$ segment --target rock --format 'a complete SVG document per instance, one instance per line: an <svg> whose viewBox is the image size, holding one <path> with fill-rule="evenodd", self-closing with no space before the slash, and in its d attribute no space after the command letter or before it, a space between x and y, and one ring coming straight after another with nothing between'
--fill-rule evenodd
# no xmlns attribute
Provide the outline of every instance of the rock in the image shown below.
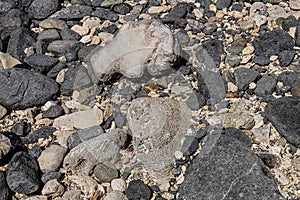
<svg viewBox="0 0 300 200"><path fill-rule="evenodd" d="M62 106L58 105L54 105L52 106L48 109L42 113L42 116L45 118L56 118L64 114L64 108L63 110Z"/></svg>
<svg viewBox="0 0 300 200"><path fill-rule="evenodd" d="M125 15L131 11L132 7L132 6L126 3L119 3L121 4L117 4L113 6L113 11L120 14Z"/></svg>
<svg viewBox="0 0 300 200"><path fill-rule="evenodd" d="M175 151L180 150L181 139L187 134L187 127L190 123L191 114L189 108L183 103L173 99L153 98L139 98L132 101L132 103L127 112L127 120L132 134L133 142L132 141L137 156L149 170L158 171L163 175L163 172L169 168L174 161L173 155ZM172 116L178 116L176 119Z"/></svg>
<svg viewBox="0 0 300 200"><path fill-rule="evenodd" d="M92 75L94 75L96 80L107 81L113 76L114 72L119 72L129 78L136 78L141 77L144 73L144 69L147 68L149 74L153 76L162 74L166 71L171 69L170 65L176 58L178 54L178 44L170 30L160 22L156 20L149 20L151 21L129 22L122 26L118 33L112 41L103 47L97 47L93 53L89 57L87 61ZM112 55L108 57L103 55Z"/></svg>
<svg viewBox="0 0 300 200"><path fill-rule="evenodd" d="M96 8L95 11L93 11L91 15L97 17L101 18L102 19L109 20L113 22L117 21L119 18L119 16L114 12L108 9L102 8Z"/></svg>
<svg viewBox="0 0 300 200"><path fill-rule="evenodd" d="M63 30L68 28L68 26L66 22L62 20L57 19L53 19L49 18L44 20L39 23L39 26L43 28L50 29L55 28L53 29Z"/></svg>
<svg viewBox="0 0 300 200"><path fill-rule="evenodd" d="M265 153L261 154L258 155L264 163L264 164L270 168L274 168L277 162L277 159L275 155L271 154L263 154Z"/></svg>
<svg viewBox="0 0 300 200"><path fill-rule="evenodd" d="M7 109L4 107L0 105L0 119L2 119L7 113Z"/></svg>
<svg viewBox="0 0 300 200"><path fill-rule="evenodd" d="M6 200L7 199L11 199L11 193L7 184L5 177L5 173L2 171L0 171L0 199Z"/></svg>
<svg viewBox="0 0 300 200"><path fill-rule="evenodd" d="M104 200L117 200L115 199L122 200L127 200L126 196L121 192L119 191L112 191L108 193L106 194L108 195L104 196Z"/></svg>
<svg viewBox="0 0 300 200"><path fill-rule="evenodd" d="M53 13L58 10L59 6L59 1L57 0L33 0L28 9L28 14L30 18L39 19L43 19L47 17Z"/></svg>
<svg viewBox="0 0 300 200"><path fill-rule="evenodd" d="M254 63L261 66L265 66L270 64L270 55L271 57L270 53L266 52L268 53L263 53L258 56L255 56L253 60Z"/></svg>
<svg viewBox="0 0 300 200"><path fill-rule="evenodd" d="M51 180L56 179L58 179L63 175L59 172L50 172L48 173L44 173L41 178L42 182L45 183L46 183Z"/></svg>
<svg viewBox="0 0 300 200"><path fill-rule="evenodd" d="M11 143L9 138L2 134L0 134L0 161L4 155L5 156L10 150L11 148Z"/></svg>
<svg viewBox="0 0 300 200"><path fill-rule="evenodd" d="M140 199L150 199L152 195L151 192L150 188L145 184L144 183L143 181L139 180L132 180L134 181L130 181L127 189L126 190L126 196L129 200Z"/></svg>
<svg viewBox="0 0 300 200"><path fill-rule="evenodd" d="M60 35L56 29L46 29L39 33L38 37L37 35L37 40L39 40L47 43L51 43L52 41L60 39Z"/></svg>
<svg viewBox="0 0 300 200"><path fill-rule="evenodd" d="M295 35L294 39L295 37L295 44L298 46L300 46L300 19L298 19L296 27Z"/></svg>
<svg viewBox="0 0 300 200"><path fill-rule="evenodd" d="M297 23L297 20L295 16L291 15L289 16L285 19L282 21L282 29L288 32L291 27L296 27Z"/></svg>
<svg viewBox="0 0 300 200"><path fill-rule="evenodd" d="M47 74L48 77L55 79L60 72L61 71L67 67L64 63L59 62L59 63L52 68Z"/></svg>
<svg viewBox="0 0 300 200"><path fill-rule="evenodd" d="M42 73L45 73L49 71L58 61L58 59L56 58L47 56L43 54L32 54L24 59L24 62L31 66L34 70L35 71Z"/></svg>
<svg viewBox="0 0 300 200"><path fill-rule="evenodd" d="M38 142L39 138L43 138L46 139L51 136L53 135L53 133L57 130L53 127L48 126L44 126L40 128L27 135L27 136L23 138L23 142L26 144L32 144Z"/></svg>
<svg viewBox="0 0 300 200"><path fill-rule="evenodd" d="M21 62L13 57L6 53L4 53L0 52L0 69L7 69L12 68L17 65L20 64L21 64Z"/></svg>
<svg viewBox="0 0 300 200"><path fill-rule="evenodd" d="M250 147L251 147L252 143L250 137L249 137L246 135L240 130L236 128L226 128L222 133L225 135L232 137L238 140L244 144L245 146Z"/></svg>
<svg viewBox="0 0 300 200"><path fill-rule="evenodd" d="M102 127L100 126L94 126L92 127L83 129L75 132L71 134L68 138L68 148L71 149L73 148L82 142L98 136L104 133L104 131Z"/></svg>
<svg viewBox="0 0 300 200"><path fill-rule="evenodd" d="M32 32L25 28L19 28L17 29L16 29L11 33L7 48L7 53L14 57L15 58L21 61L26 57L26 55L24 51L27 48L34 45L35 41L35 39Z"/></svg>
<svg viewBox="0 0 300 200"><path fill-rule="evenodd" d="M55 179L48 181L44 186L41 192L42 194L51 198L53 198L61 196L64 192L64 186Z"/></svg>
<svg viewBox="0 0 300 200"><path fill-rule="evenodd" d="M225 63L225 64L229 66L230 67L235 67L239 65L241 60L241 57L238 55L233 54L229 54L226 56Z"/></svg>
<svg viewBox="0 0 300 200"><path fill-rule="evenodd" d="M94 169L94 174L97 179L99 182L104 183L109 183L113 180L117 178L118 178L119 174L118 170L114 167L112 166L108 166L104 164L98 164Z"/></svg>
<svg viewBox="0 0 300 200"><path fill-rule="evenodd" d="M181 19L183 18L184 19L187 12L188 5L187 3L179 2L181 3L177 3L170 11L167 15L162 18L162 22L167 23L173 23L177 20L181 18Z"/></svg>
<svg viewBox="0 0 300 200"><path fill-rule="evenodd" d="M286 138L287 141L299 148L300 146L300 118L298 117L300 113L300 98L295 96L291 97L283 97L279 99L277 99L271 102L266 106L265 111L266 117L270 120L272 124L282 136Z"/></svg>
<svg viewBox="0 0 300 200"><path fill-rule="evenodd" d="M119 179L113 179L111 182L111 186L114 191L120 191L124 192L126 188L126 182L121 178L117 178Z"/></svg>
<svg viewBox="0 0 300 200"><path fill-rule="evenodd" d="M197 91L193 91L189 97L185 102L188 107L192 110L198 110L205 105L206 102L204 97L201 93Z"/></svg>
<svg viewBox="0 0 300 200"><path fill-rule="evenodd" d="M67 148L63 147L59 145L53 145L53 144L49 147L47 148L43 151L42 152L38 159L38 161L40 168L43 173L46 173L58 170L62 162L67 151Z"/></svg>
<svg viewBox="0 0 300 200"><path fill-rule="evenodd" d="M296 0L289 0L289 5L291 9L296 10L300 10L300 2Z"/></svg>
<svg viewBox="0 0 300 200"><path fill-rule="evenodd" d="M17 152L13 157L9 163L7 169L6 173L6 177L7 183L9 187L13 192L17 192L23 194L29 194L34 192L38 190L39 188L38 165L36 161L33 157L28 154L24 152Z"/></svg>
<svg viewBox="0 0 300 200"><path fill-rule="evenodd" d="M103 113L100 109L96 108L76 112L58 117L59 118L54 119L53 126L57 128L66 128L66 127L72 130L74 128L79 129L83 129L99 125L103 122Z"/></svg>
<svg viewBox="0 0 300 200"><path fill-rule="evenodd" d="M223 10L221 9L228 8L229 8L232 2L232 0L218 0L216 4L217 8Z"/></svg>
<svg viewBox="0 0 300 200"><path fill-rule="evenodd" d="M290 65L290 64L293 60L296 53L297 52L293 51L284 50L280 52L278 57L280 65L283 67L286 67Z"/></svg>
<svg viewBox="0 0 300 200"><path fill-rule="evenodd" d="M254 91L255 94L259 96L263 96L272 95L272 94L275 89L277 81L277 79L270 75L265 75L259 80L258 80L256 88Z"/></svg>
<svg viewBox="0 0 300 200"><path fill-rule="evenodd" d="M65 29L60 32L60 33L62 40L80 40L81 37L78 33L71 29Z"/></svg>
<svg viewBox="0 0 300 200"><path fill-rule="evenodd" d="M77 189L73 190L66 191L63 195L63 199L66 200L80 200L82 198L81 195L81 190Z"/></svg>
<svg viewBox="0 0 300 200"><path fill-rule="evenodd" d="M78 5L74 5L67 7L60 10L56 12L52 15L49 17L51 18L67 20L73 20L83 18L83 17L91 14L93 10L92 7L88 6Z"/></svg>
<svg viewBox="0 0 300 200"><path fill-rule="evenodd" d="M73 188L79 188L81 189L81 193L79 196L80 198L72 198L73 199L82 199L82 198L83 195L87 197L88 198L92 197L97 191L97 195L98 193L97 188L101 190L101 188L99 188L99 185L96 180L89 176L83 175L71 175L73 176L68 176L68 179L70 183L71 184L75 187ZM72 195L74 197L74 196L76 197L77 196L77 192L74 192ZM102 187L102 191L104 190ZM70 195L71 197L71 194L69 194Z"/></svg>
<svg viewBox="0 0 300 200"><path fill-rule="evenodd" d="M293 87L291 91L292 95L296 96L300 96L300 85Z"/></svg>
<svg viewBox="0 0 300 200"><path fill-rule="evenodd" d="M198 147L198 142L197 138L196 138L193 136L187 136L185 139L183 145L182 143L182 147L181 151L183 152L183 155L188 156L192 155L198 148L199 146Z"/></svg>
<svg viewBox="0 0 300 200"><path fill-rule="evenodd" d="M127 135L125 131L121 129L114 129L109 132L96 137L81 143L72 149L66 156L64 160L64 164L63 164L66 169L70 169L76 171L86 174L90 174L95 165L105 162L114 163L119 159L119 154L120 148L123 148L127 140Z"/></svg>
<svg viewBox="0 0 300 200"><path fill-rule="evenodd" d="M252 69L244 68L241 68L234 70L234 74L237 85L240 91L241 90L246 90L249 84L254 81L258 78L259 74L258 72Z"/></svg>
<svg viewBox="0 0 300 200"><path fill-rule="evenodd" d="M300 85L300 72L289 71L285 71L281 73L278 78L278 81L283 82L284 86L289 86L293 88L294 87Z"/></svg>
<svg viewBox="0 0 300 200"><path fill-rule="evenodd" d="M58 86L55 81L47 77L35 72L25 69L11 68L13 69L6 69L0 71L0 104L10 109L23 109L44 104L54 96L58 91Z"/></svg>
<svg viewBox="0 0 300 200"><path fill-rule="evenodd" d="M123 0L104 0L103 2L102 0L101 7L109 7L113 6L117 4L123 3Z"/></svg>
<svg viewBox="0 0 300 200"><path fill-rule="evenodd" d="M221 56L224 52L224 46L222 42L218 40L214 39L211 39L206 41L195 50L196 54L197 55L195 55L199 63L204 65L205 67L209 69L214 68L218 68L220 64L221 60Z"/></svg>
<svg viewBox="0 0 300 200"><path fill-rule="evenodd" d="M75 60L77 56L77 51L78 51L80 47L80 43L79 41L71 40L55 40L48 45L47 50L53 52L57 53L58 54L67 55L71 54L72 55Z"/></svg>
<svg viewBox="0 0 300 200"><path fill-rule="evenodd" d="M277 187L268 170L261 162L257 156L247 147L242 143L234 138L224 135L216 131L211 133L201 151L194 159L185 174L185 181L179 186L179 197L192 200L201 198L208 199L238 199L242 198L251 200L264 198L281 199L277 193Z"/></svg>
<svg viewBox="0 0 300 200"><path fill-rule="evenodd" d="M28 150L29 155L30 155L36 159L39 157L43 150L39 145L35 144L32 148Z"/></svg>
<svg viewBox="0 0 300 200"><path fill-rule="evenodd" d="M224 81L221 76L219 72L215 72L208 70L204 69L204 70L200 72L198 79L198 87L200 92L205 98L206 99L212 99L217 103L221 101L221 100L225 98L226 91L224 83Z"/></svg>

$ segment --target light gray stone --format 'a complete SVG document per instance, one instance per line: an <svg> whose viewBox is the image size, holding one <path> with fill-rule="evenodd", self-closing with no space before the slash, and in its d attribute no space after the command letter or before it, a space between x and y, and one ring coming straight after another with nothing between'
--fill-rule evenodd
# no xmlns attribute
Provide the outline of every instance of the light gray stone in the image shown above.
<svg viewBox="0 0 300 200"><path fill-rule="evenodd" d="M8 137L7 137L2 134L0 134L0 161L2 157L8 153L11 147L11 143Z"/></svg>
<svg viewBox="0 0 300 200"><path fill-rule="evenodd" d="M55 179L48 181L44 186L41 193L46 196L51 197L53 200L56 197L61 196L64 192L64 186Z"/></svg>

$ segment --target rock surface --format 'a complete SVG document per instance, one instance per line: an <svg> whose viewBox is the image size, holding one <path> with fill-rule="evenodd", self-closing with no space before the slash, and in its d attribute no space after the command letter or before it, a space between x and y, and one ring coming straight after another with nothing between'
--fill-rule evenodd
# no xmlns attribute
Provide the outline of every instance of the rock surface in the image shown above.
<svg viewBox="0 0 300 200"><path fill-rule="evenodd" d="M11 193L7 184L5 177L5 173L1 171L0 172L0 199L7 200L5 199L10 199L11 197Z"/></svg>
<svg viewBox="0 0 300 200"><path fill-rule="evenodd" d="M10 150L11 146L11 142L10 142L9 138L2 134L0 134L0 161L1 159L1 158L7 154Z"/></svg>

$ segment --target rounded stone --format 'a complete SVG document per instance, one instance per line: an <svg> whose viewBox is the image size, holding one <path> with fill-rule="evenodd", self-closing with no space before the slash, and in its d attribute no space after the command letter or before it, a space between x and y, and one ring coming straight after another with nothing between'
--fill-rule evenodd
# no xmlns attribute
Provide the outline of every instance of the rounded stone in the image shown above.
<svg viewBox="0 0 300 200"><path fill-rule="evenodd" d="M126 187L126 183L123 179L119 178L120 179L113 179L111 182L111 186L114 191L123 191L121 192L125 191Z"/></svg>

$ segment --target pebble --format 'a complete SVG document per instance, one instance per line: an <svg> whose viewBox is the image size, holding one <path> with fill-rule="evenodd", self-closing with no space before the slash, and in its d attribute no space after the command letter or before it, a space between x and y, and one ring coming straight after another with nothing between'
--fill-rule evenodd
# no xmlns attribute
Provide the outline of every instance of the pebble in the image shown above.
<svg viewBox="0 0 300 200"><path fill-rule="evenodd" d="M254 91L255 94L259 96L264 96L271 95L275 89L277 83L277 79L273 77L268 75L264 75L259 81L258 79L257 85Z"/></svg>
<svg viewBox="0 0 300 200"><path fill-rule="evenodd" d="M295 35L294 39L295 37L295 44L298 46L300 46L300 19L298 19L296 27Z"/></svg>
<svg viewBox="0 0 300 200"><path fill-rule="evenodd" d="M235 70L234 69L234 74L236 82L237 82L237 87L238 85L239 90L246 90L248 86L251 82L255 81L259 75L260 74L256 71L252 69L244 68L240 68Z"/></svg>
<svg viewBox="0 0 300 200"><path fill-rule="evenodd" d="M0 65L0 69L7 69L12 68L17 65L21 64L21 62L13 57L6 53L0 52L0 60L1 64Z"/></svg>
<svg viewBox="0 0 300 200"><path fill-rule="evenodd" d="M9 139L9 138L2 134L0 134L0 161L4 155L5 156L10 150L11 148L11 143Z"/></svg>
<svg viewBox="0 0 300 200"><path fill-rule="evenodd" d="M33 0L28 9L28 14L30 18L41 19L43 19L47 17L53 13L58 10L59 6L59 1L57 0Z"/></svg>
<svg viewBox="0 0 300 200"><path fill-rule="evenodd" d="M238 91L238 87L233 83L232 82L228 82L227 86L228 90L228 91L233 92L237 92Z"/></svg>
<svg viewBox="0 0 300 200"><path fill-rule="evenodd" d="M119 191L112 191L110 192L106 194L108 195L104 196L104 200L127 200L126 196L121 192Z"/></svg>
<svg viewBox="0 0 300 200"><path fill-rule="evenodd" d="M255 50L253 46L251 45L249 45L245 47L242 52L243 55L248 55L254 53Z"/></svg>
<svg viewBox="0 0 300 200"><path fill-rule="evenodd" d="M183 154L181 151L175 151L174 155L177 160L178 160L182 159L184 155Z"/></svg>
<svg viewBox="0 0 300 200"><path fill-rule="evenodd" d="M104 164L99 164L95 166L94 170L94 174L97 179L99 182L104 183L109 183L113 180L117 178L118 178L119 174L118 170L114 167L112 166L108 166Z"/></svg>
<svg viewBox="0 0 300 200"><path fill-rule="evenodd" d="M31 66L33 70L42 73L47 73L53 67L58 63L58 59L53 57L47 56L43 54L32 54L24 59L24 62L30 66Z"/></svg>
<svg viewBox="0 0 300 200"><path fill-rule="evenodd" d="M193 154L198 148L198 142L197 138L196 138L192 136L187 136L185 139L183 145L182 143L182 147L181 151L182 151L184 156L189 156Z"/></svg>
<svg viewBox="0 0 300 200"><path fill-rule="evenodd" d="M150 188L140 180L134 180L129 182L128 187L125 192L126 193L126 197L130 200L137 199L150 199L152 194Z"/></svg>
<svg viewBox="0 0 300 200"><path fill-rule="evenodd" d="M89 33L89 29L86 27L78 25L75 25L71 27L71 30L75 31L77 33L81 36L87 35Z"/></svg>
<svg viewBox="0 0 300 200"><path fill-rule="evenodd" d="M7 113L7 109L4 107L0 105L0 119L2 119Z"/></svg>
<svg viewBox="0 0 300 200"><path fill-rule="evenodd" d="M47 183L49 181L54 179L58 179L61 178L62 174L59 172L51 172L47 173L44 173L41 178L41 179L43 183Z"/></svg>
<svg viewBox="0 0 300 200"><path fill-rule="evenodd" d="M89 16L92 12L93 11L92 7L88 6L80 5L71 5L71 6L64 8L61 9L50 16L50 18L53 18L65 20L73 20L82 18L85 16Z"/></svg>
<svg viewBox="0 0 300 200"><path fill-rule="evenodd" d="M61 196L64 192L64 186L60 183L56 180L58 179L54 179L49 181L44 185L44 186L41 192L42 194L51 198L55 198Z"/></svg>
<svg viewBox="0 0 300 200"><path fill-rule="evenodd" d="M29 134L25 137L23 139L23 143L28 144L32 144L38 142L38 140L42 138L47 139L51 136L52 136L56 129L54 127L48 126L42 126L42 127L36 130Z"/></svg>
<svg viewBox="0 0 300 200"><path fill-rule="evenodd" d="M124 192L126 188L126 183L123 179L119 178L120 179L113 179L111 182L111 186L114 192L115 191L119 191Z"/></svg>
<svg viewBox="0 0 300 200"><path fill-rule="evenodd" d="M283 67L286 67L290 65L290 64L293 60L296 53L297 52L293 51L284 50L280 52L278 57L280 65Z"/></svg>
<svg viewBox="0 0 300 200"><path fill-rule="evenodd" d="M282 185L286 185L290 183L290 181L288 177L279 169L272 169L273 174L274 172L275 177Z"/></svg>
<svg viewBox="0 0 300 200"><path fill-rule="evenodd" d="M65 21L57 19L56 19L49 18L44 20L39 23L39 26L46 29L50 29L55 28L53 29L63 30L68 28L68 26Z"/></svg>
<svg viewBox="0 0 300 200"><path fill-rule="evenodd" d="M64 114L64 108L63 110L62 106L58 105L54 104L56 105L53 105L43 112L42 115L45 118L56 118Z"/></svg>
<svg viewBox="0 0 300 200"><path fill-rule="evenodd" d="M226 58L225 59L225 64L229 66L230 67L235 67L239 65L241 60L241 57L239 55L231 54L227 54Z"/></svg>
<svg viewBox="0 0 300 200"><path fill-rule="evenodd" d="M108 20L114 22L118 20L119 18L119 16L114 12L108 9L102 8L96 8L95 11L92 12L91 15L99 18L102 19Z"/></svg>

